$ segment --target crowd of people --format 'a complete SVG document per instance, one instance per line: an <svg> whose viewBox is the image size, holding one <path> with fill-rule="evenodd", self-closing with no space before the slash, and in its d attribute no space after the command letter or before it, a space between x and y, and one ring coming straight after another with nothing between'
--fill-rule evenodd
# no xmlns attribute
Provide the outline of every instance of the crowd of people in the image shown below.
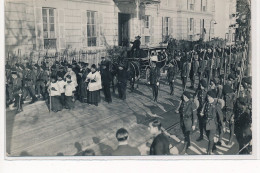
<svg viewBox="0 0 260 173"><path fill-rule="evenodd" d="M216 145L223 145L222 137L227 128L230 134L228 145L232 145L234 133L239 143L240 153L250 153L248 147L245 147L250 141L252 137L251 131L252 115L252 97L251 93L252 77L246 75L247 63L248 63L247 46L237 45L235 46L222 48L216 47L210 47L206 49L201 49L185 51L184 50L176 51L168 57L167 78L170 90L170 95L174 95L174 91L177 75L181 77L183 92L181 101L176 111L180 116L180 121L184 136L185 143L182 152L184 154L191 144L190 137L191 131L195 130L197 123L200 130L200 136L197 141L203 140L205 131L208 139L208 146L207 153L210 154L216 150ZM100 91L103 90L106 102L111 103L112 101L110 88L114 78L111 69L111 63L107 58L103 57L98 67L94 64L90 66L88 63L72 61L71 63L64 61L60 62L56 61L52 64L44 61L39 64L25 63L27 64L17 63L12 65L6 64L6 105L12 108L16 108L18 112L22 112L24 103L27 98L31 98L30 105L41 98L47 101L50 110L57 112L63 109L74 109L75 100L97 106L100 101ZM119 63L116 69L115 77L116 75L119 98L125 101L128 76L127 68L123 63ZM151 67L148 82L152 89L153 99L157 103L160 83L160 70L157 66L155 61L151 61ZM167 139L161 136L161 126L160 122L153 122L150 128L156 127L157 143L163 142L165 145ZM169 154L169 148L164 146L159 149L152 145L150 154ZM122 153L128 154L135 153L137 156L139 152L131 148L119 147L115 155ZM117 135L118 142L124 143L127 138L127 131L120 129ZM196 91L194 95L188 92L187 82L190 78L191 84L188 89ZM214 142L214 136L219 135L218 142Z"/></svg>

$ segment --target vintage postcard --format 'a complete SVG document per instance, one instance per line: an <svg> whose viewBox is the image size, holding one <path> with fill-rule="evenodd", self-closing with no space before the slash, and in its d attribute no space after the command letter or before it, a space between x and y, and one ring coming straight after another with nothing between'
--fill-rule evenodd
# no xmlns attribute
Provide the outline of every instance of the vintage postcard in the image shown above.
<svg viewBox="0 0 260 173"><path fill-rule="evenodd" d="M5 159L40 158L54 159L73 158L101 158L95 156L107 156L112 159L120 157L137 156L164 156L168 159L177 159L183 156L188 159L203 155L217 156L226 159L230 156L253 158L255 150L252 139L256 134L252 125L256 121L252 105L252 46L251 23L251 0L4 0L5 76Z"/></svg>

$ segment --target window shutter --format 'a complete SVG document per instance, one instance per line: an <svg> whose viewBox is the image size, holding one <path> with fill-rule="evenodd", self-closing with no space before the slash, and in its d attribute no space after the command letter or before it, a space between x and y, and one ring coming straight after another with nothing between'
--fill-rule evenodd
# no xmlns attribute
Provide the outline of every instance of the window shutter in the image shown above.
<svg viewBox="0 0 260 173"><path fill-rule="evenodd" d="M142 26L141 31L142 31L141 36L141 44L144 45L145 45L145 32L144 34L145 26L145 16L143 15L141 19L141 28Z"/></svg>
<svg viewBox="0 0 260 173"><path fill-rule="evenodd" d="M87 13L88 12L84 11L81 13L81 17L82 21L81 20L82 28L82 45L83 47L87 47Z"/></svg>
<svg viewBox="0 0 260 173"><path fill-rule="evenodd" d="M100 16L99 12L94 12L94 20L96 28L96 39L97 37L96 41L96 45L99 46L100 44L100 39L99 41L100 33L99 23L100 25L99 21L100 23L99 18L99 14Z"/></svg>
<svg viewBox="0 0 260 173"><path fill-rule="evenodd" d="M154 18L155 17L151 16L151 23L150 36L150 40L153 45L154 42Z"/></svg>
<svg viewBox="0 0 260 173"><path fill-rule="evenodd" d="M36 45L38 50L43 50L44 48L43 32L43 28L42 13L42 8L37 7L35 8L36 24L36 41L37 45Z"/></svg>
<svg viewBox="0 0 260 173"><path fill-rule="evenodd" d="M99 33L99 46L103 46L104 44L104 37L103 22L103 14L100 10L100 12L98 12L98 19Z"/></svg>
<svg viewBox="0 0 260 173"><path fill-rule="evenodd" d="M58 11L58 19L57 17L59 24L58 26L59 30L57 33L60 33L58 34L59 44L59 48L61 49L65 49L66 47L65 34L64 29L65 31L64 26L64 10L60 9Z"/></svg>
<svg viewBox="0 0 260 173"><path fill-rule="evenodd" d="M173 31L174 33L173 28L173 18L170 18L169 22L170 34L169 35L173 36Z"/></svg>
<svg viewBox="0 0 260 173"><path fill-rule="evenodd" d="M190 28L190 20L191 19L187 18L187 33L189 36Z"/></svg>

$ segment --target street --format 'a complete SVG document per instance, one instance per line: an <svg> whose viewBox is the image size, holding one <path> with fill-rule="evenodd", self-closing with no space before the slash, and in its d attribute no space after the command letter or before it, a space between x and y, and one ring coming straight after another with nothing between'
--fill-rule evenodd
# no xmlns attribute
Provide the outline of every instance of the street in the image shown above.
<svg viewBox="0 0 260 173"><path fill-rule="evenodd" d="M132 93L128 88L126 101L118 100L117 91L112 96L113 102L109 104L104 101L103 92L101 92L101 103L97 107L76 101L75 109L71 110L63 110L57 113L49 112L45 101L39 101L31 105L26 105L23 112L15 115L14 111L7 110L6 119L6 143L8 156L67 156L80 155L82 151L89 149L93 149L96 155L108 156L117 146L117 140L115 136L116 131L122 127L126 128L129 133L129 144L138 148L142 155L149 155L149 146L153 139L148 129L148 124L150 120L156 118L161 121L164 132L169 138L171 146L171 154L176 155L182 150L184 138L179 123L179 115L175 111L179 104L180 97L182 93L181 81L179 76L175 82L174 96L169 95L169 87L166 83L165 77L162 77L159 92L158 103L152 102L152 97L151 88L142 79L138 83L138 88ZM199 136L199 131L197 128L191 135L191 145L186 154L191 155L197 155L206 154L208 139L205 135L203 141L197 142L196 140ZM229 138L227 131L223 138L223 145L217 147L216 155L229 155L238 153L238 145L235 139L231 146L226 146ZM194 91L187 89L188 92L194 93Z"/></svg>

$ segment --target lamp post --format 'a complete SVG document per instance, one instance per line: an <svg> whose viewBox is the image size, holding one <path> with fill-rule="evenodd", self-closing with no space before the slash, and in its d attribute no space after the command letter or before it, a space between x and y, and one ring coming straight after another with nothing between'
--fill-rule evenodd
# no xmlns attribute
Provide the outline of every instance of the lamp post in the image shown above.
<svg viewBox="0 0 260 173"><path fill-rule="evenodd" d="M209 37L209 42L211 38L210 36L211 32L211 28L212 24L211 26L212 22L214 22L214 24L217 24L215 20L213 18L210 22Z"/></svg>

